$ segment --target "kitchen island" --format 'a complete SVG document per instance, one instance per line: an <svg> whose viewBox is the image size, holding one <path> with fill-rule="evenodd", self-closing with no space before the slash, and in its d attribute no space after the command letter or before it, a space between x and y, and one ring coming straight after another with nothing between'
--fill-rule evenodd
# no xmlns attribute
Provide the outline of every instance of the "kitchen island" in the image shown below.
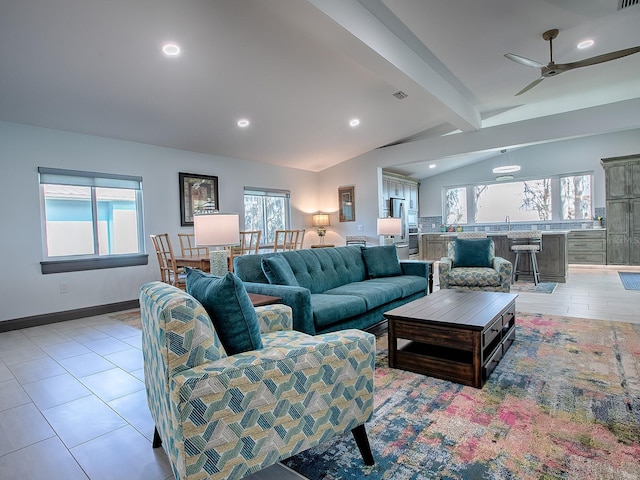
<svg viewBox="0 0 640 480"><path fill-rule="evenodd" d="M540 278L543 282L552 282L566 283L568 267L567 242L568 230L542 230L542 252L537 255ZM455 240L457 233L453 232L446 233L431 233L421 234L420 241L420 259L438 261L447 254L447 242ZM513 263L516 255L510 251L509 241L506 231L487 232L487 236L495 241L495 255L507 259ZM524 262L521 261L519 277L523 280L533 280L526 257Z"/></svg>

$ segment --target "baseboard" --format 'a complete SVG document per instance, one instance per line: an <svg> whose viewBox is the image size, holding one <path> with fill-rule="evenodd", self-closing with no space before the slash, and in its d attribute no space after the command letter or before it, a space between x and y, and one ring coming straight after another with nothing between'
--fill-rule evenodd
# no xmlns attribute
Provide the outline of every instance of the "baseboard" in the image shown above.
<svg viewBox="0 0 640 480"><path fill-rule="evenodd" d="M55 323L109 313L137 308L139 308L139 300L132 300L71 310L64 311L0 321L0 332L3 332L25 328Z"/></svg>

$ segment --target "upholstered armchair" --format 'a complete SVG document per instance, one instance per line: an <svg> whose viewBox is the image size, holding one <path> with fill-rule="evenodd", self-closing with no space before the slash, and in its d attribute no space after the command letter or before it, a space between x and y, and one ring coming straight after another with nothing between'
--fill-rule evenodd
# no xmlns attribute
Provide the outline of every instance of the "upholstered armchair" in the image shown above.
<svg viewBox="0 0 640 480"><path fill-rule="evenodd" d="M163 446L170 460L176 479L239 479L338 435L352 431L366 465L374 464L364 425L370 419L373 409L373 378L375 354L375 336L358 330L350 330L314 336L292 330L291 309L283 304L256 308L263 349L227 355L209 316L200 302L186 292L161 282L152 282L141 286L140 297L143 331L144 373L149 406L156 426L153 447Z"/></svg>
<svg viewBox="0 0 640 480"><path fill-rule="evenodd" d="M510 292L512 269L511 262L501 257L495 257L495 246L492 239L470 239L457 239L453 242L448 242L448 250L447 257L442 257L439 264L439 280L441 289L454 288L468 290L481 290L501 292ZM456 253L456 245L464 251Z"/></svg>

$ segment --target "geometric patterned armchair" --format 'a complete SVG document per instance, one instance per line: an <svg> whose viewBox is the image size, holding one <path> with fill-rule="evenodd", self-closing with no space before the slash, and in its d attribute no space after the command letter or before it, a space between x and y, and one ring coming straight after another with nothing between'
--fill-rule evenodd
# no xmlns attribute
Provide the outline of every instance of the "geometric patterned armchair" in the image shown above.
<svg viewBox="0 0 640 480"><path fill-rule="evenodd" d="M161 282L151 282L141 286L140 299L143 334L144 373L149 407L156 426L153 447L164 446L176 479L239 479L332 438L352 431L365 463L370 466L374 463L364 426L373 414L373 377L375 358L375 336L358 330L349 330L314 336L292 330L291 308L282 304L256 308L262 335L263 349L230 356L226 354L206 311L196 299L182 290Z"/></svg>
<svg viewBox="0 0 640 480"><path fill-rule="evenodd" d="M457 267L454 265L455 251L455 242L448 242L448 248L447 257L442 257L439 264L439 280L441 289L448 289L452 288L466 290L480 290L510 293L512 266L511 262L501 257L495 257L495 246L493 240L490 240L489 255L491 259L491 267Z"/></svg>

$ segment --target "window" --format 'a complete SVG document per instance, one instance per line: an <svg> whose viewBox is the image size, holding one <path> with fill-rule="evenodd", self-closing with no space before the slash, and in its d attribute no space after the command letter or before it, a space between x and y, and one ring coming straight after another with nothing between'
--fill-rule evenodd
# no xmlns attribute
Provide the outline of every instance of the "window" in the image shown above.
<svg viewBox="0 0 640 480"><path fill-rule="evenodd" d="M456 187L454 188L445 188L444 193L444 215L445 223L449 225L456 224L467 224L467 204L466 187Z"/></svg>
<svg viewBox="0 0 640 480"><path fill-rule="evenodd" d="M489 223L504 222L507 216L513 221L547 221L552 219L551 206L551 178L542 179L474 186L475 198L475 223Z"/></svg>
<svg viewBox="0 0 640 480"><path fill-rule="evenodd" d="M148 259L144 252L144 241L142 215L142 181L140 177L65 170L39 167L43 214L43 238L45 246L45 260L42 264L43 273L49 273L146 264Z"/></svg>
<svg viewBox="0 0 640 480"><path fill-rule="evenodd" d="M290 225L290 192L282 190L274 190L244 187L244 208L245 230L258 230L262 231L261 240L261 244L272 244L275 239L275 231L282 229L289 229Z"/></svg>
<svg viewBox="0 0 640 480"><path fill-rule="evenodd" d="M562 220L583 220L592 218L591 189L592 179L592 175L588 174L560 177L560 196L561 216Z"/></svg>

